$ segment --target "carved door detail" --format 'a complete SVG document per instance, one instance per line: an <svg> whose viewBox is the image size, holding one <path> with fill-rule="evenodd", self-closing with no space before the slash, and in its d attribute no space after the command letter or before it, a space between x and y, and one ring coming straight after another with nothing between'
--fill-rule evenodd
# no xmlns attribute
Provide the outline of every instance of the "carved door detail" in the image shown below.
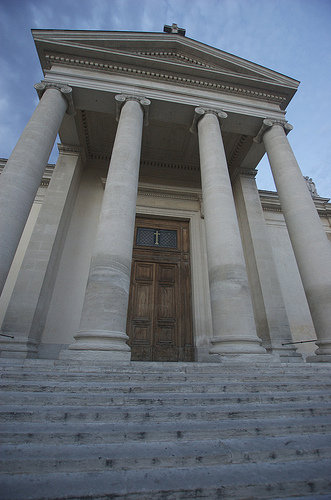
<svg viewBox="0 0 331 500"><path fill-rule="evenodd" d="M194 357L191 320L190 285L189 241L188 223L181 221L166 221L137 218L131 277L131 285L128 314L128 330L129 342L132 352L132 360L151 361L193 361Z"/></svg>

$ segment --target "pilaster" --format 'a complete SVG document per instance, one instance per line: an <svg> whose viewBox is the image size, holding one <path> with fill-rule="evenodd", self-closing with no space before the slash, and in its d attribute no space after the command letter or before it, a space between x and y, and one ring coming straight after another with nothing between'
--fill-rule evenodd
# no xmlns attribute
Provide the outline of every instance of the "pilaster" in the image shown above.
<svg viewBox="0 0 331 500"><path fill-rule="evenodd" d="M296 353L296 349L291 345L284 346L283 344L291 342L292 338L284 301L276 268L258 191L255 180L256 170L237 169L234 176L233 183L234 196L249 280L253 307L258 336L262 339L262 345L269 353L277 355L283 362L294 361L301 361L300 355Z"/></svg>
<svg viewBox="0 0 331 500"><path fill-rule="evenodd" d="M38 345L41 339L61 255L63 245L78 187L81 167L81 148L59 144L59 156L38 217L32 233L2 326L1 332L10 337L0 337L2 356L11 357L37 357L38 351Z"/></svg>

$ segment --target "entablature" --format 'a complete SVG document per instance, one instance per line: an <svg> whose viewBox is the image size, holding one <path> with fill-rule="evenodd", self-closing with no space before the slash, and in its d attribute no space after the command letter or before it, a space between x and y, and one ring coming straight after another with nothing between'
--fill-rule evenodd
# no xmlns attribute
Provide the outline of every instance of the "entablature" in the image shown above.
<svg viewBox="0 0 331 500"><path fill-rule="evenodd" d="M103 111L103 108L98 107L98 102L102 103L104 98L99 101L97 98L90 100L84 95L84 91L90 91L108 94L116 94L120 93L127 94L133 93L140 97L148 97L152 102L159 101L164 101L172 105L183 104L194 108L198 106L217 108L221 108L228 113L261 118L269 117L273 119L284 119L284 112L277 103L257 100L246 97L219 92L215 93L206 88L201 89L197 95L196 89L189 86L181 86L175 83L160 83L143 79L138 77L133 80L128 77L117 77L111 74L107 75L101 72L95 72L74 68L69 69L59 65L46 73L44 81L70 85L73 89L74 104L76 108Z"/></svg>

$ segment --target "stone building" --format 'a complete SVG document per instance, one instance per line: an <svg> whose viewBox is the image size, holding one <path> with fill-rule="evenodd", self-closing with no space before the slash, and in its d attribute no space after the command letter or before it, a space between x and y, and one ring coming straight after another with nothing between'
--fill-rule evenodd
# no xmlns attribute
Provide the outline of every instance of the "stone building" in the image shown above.
<svg viewBox="0 0 331 500"><path fill-rule="evenodd" d="M284 113L299 84L296 80L186 37L174 24L162 33L32 30L45 79L34 86L41 100L8 161L0 179L1 285L3 292L0 303L1 335L1 356L83 360L216 361L235 356L246 360L331 361L331 346L331 216L329 200L319 197L308 178L309 190L286 137L291 128ZM255 178L259 161L267 153L278 193L257 190ZM58 132L60 137L58 162L44 170Z"/></svg>

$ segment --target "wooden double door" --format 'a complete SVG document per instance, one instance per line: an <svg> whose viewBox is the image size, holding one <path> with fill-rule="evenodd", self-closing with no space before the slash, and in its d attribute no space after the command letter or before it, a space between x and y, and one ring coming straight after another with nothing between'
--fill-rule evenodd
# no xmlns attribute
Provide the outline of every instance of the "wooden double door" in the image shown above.
<svg viewBox="0 0 331 500"><path fill-rule="evenodd" d="M191 315L190 273L189 230L188 222L141 218L137 217L136 221L131 278L131 284L128 313L128 334L132 360L151 361L194 361L194 356Z"/></svg>

